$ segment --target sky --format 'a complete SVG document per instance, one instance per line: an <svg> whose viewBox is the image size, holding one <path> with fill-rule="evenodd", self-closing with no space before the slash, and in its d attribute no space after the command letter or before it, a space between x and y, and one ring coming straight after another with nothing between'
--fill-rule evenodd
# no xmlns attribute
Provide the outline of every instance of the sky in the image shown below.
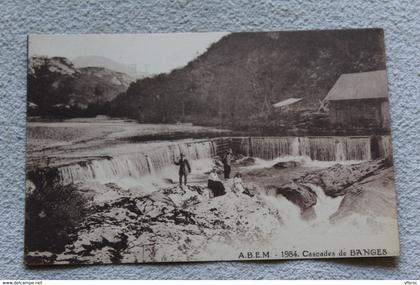
<svg viewBox="0 0 420 285"><path fill-rule="evenodd" d="M103 34L67 35L29 35L29 56L46 56L51 57L56 56L65 57L71 60L80 56L102 56L127 65L131 66L135 65L136 69L140 72L146 71L150 74L166 73L176 68L185 66L188 62L204 52L213 43L219 40L229 33L173 33L169 34Z"/></svg>

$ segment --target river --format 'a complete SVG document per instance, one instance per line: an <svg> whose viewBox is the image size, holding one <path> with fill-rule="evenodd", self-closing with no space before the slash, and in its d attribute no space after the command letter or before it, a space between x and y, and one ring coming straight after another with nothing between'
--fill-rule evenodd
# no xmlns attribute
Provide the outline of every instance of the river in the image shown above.
<svg viewBox="0 0 420 285"><path fill-rule="evenodd" d="M129 220L133 217L126 217L127 209L119 205L113 206L115 201L129 201L159 194L152 207L153 211L161 212L174 203L184 204L191 197L203 202L210 198L204 192L195 198L196 194L177 194L161 197L163 193L177 191L178 172L174 162L183 152L192 165L192 172L189 178L189 184L206 190L207 173L220 162L220 158L228 148L232 148L236 159L233 165L233 173L242 172L244 182L259 197L251 198L231 191L232 181L224 182L228 192L224 199L211 199L206 203L195 204L188 209L198 215L202 214L206 222L212 209L220 211L219 215L230 217L229 222L244 219L248 225L243 228L234 224L239 238L244 234L255 234L262 225L266 228L259 235L272 236L266 245L274 247L278 243L286 245L290 248L325 248L324 234L327 230L332 238L342 237L338 247L351 241L342 239L343 233L350 237L361 229L369 246L377 243L377 236L372 235L369 223L350 227L347 223L332 227L330 219L342 204L343 196L334 198L326 195L323 189L317 185L309 183L301 183L301 187L308 187L307 193L315 197L311 217L302 217L303 210L287 197L268 191L274 186L287 185L309 173L338 165L355 165L372 160L372 138L367 136L271 137L229 136L229 131L188 125L145 125L119 120L74 120L63 122L28 123L28 145L27 188L28 193L39 191L44 187L60 187L73 186L82 193L91 193L93 205L110 205L102 211L90 214L116 218L112 211L123 211L125 219ZM206 236L199 236L193 248L202 248L205 242L207 249L194 256L186 252L175 255L174 260L204 260L224 257L212 255L211 243L207 243ZM174 233L181 233L185 230L181 225L173 229L167 228L166 219L157 231L161 237L164 228L168 235L160 241L160 251L164 256L171 252L170 248L164 246ZM382 158L391 158L390 136L375 137L375 152ZM76 233L83 243L95 243L96 231L104 231L103 225L97 224L92 228ZM121 236L117 229L130 237L136 233L126 230L138 220L134 219L126 225L122 224L104 235ZM216 241L217 246L228 246L234 255L244 241ZM130 138L145 136L151 137L169 133L173 139L134 140ZM279 168L273 167L279 163L294 161L293 167ZM137 254L128 253L122 258L137 260ZM63 263L75 254L66 252L62 258ZM310 236L313 238L296 240L296 236ZM144 242L157 237L144 235ZM385 221L394 227L396 222L392 219ZM270 223L260 223L265 218L270 216ZM265 245L258 238L255 245ZM167 204L158 207L157 202ZM159 261L158 254L152 259ZM252 163L241 163L250 159ZM359 214L357 220L364 220ZM181 139L175 139L181 133ZM234 242L236 247L229 247Z"/></svg>

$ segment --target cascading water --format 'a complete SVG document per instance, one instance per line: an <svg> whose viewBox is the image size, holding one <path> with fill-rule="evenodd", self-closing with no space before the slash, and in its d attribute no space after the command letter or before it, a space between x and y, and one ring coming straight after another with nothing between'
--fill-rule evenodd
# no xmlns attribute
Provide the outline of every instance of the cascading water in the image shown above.
<svg viewBox="0 0 420 285"><path fill-rule="evenodd" d="M389 136L383 136L382 135L381 140L380 150L384 158L392 158L392 150L391 137Z"/></svg>
<svg viewBox="0 0 420 285"><path fill-rule="evenodd" d="M307 156L314 160L324 161L367 160L371 159L370 144L370 137L253 137L251 138L242 138L239 148L241 152L248 156L253 156L268 160L283 156ZM382 140L383 148L383 157L390 153L390 148L387 143L389 140L384 135Z"/></svg>
<svg viewBox="0 0 420 285"><path fill-rule="evenodd" d="M316 216L316 221L328 221L331 216L332 215L336 212L343 198L343 196L335 197L330 197L326 195L321 187L311 184L304 184L309 187L316 193L317 197L317 202L314 207L314 209Z"/></svg>
<svg viewBox="0 0 420 285"><path fill-rule="evenodd" d="M314 217L309 219L303 218L299 207L281 195L276 195L275 191L266 193L262 192L261 199L271 208L277 210L282 220L283 224L276 235L270 240L274 244L287 244L294 245L295 248L313 248L320 252L325 250L325 238L328 237L333 240L339 240L351 248L357 248L360 244L361 238L374 249L377 244L378 240L384 233L377 229L380 227L386 229L395 228L395 222L391 219L383 217L375 217L375 227L372 227L372 218L367 217L360 214L354 214L347 217L345 222L331 222L330 217L338 210L343 197L339 197L333 198L325 195L324 191L320 187L310 184L304 184L311 188L317 195L317 201L314 206ZM328 246L334 251L334 242ZM360 238L355 239L355 235Z"/></svg>
<svg viewBox="0 0 420 285"><path fill-rule="evenodd" d="M316 203L313 208L315 215L314 219L306 220L302 217L301 211L298 206L293 203L280 194L276 194L276 190L272 191L268 190L264 191L260 191L262 199L270 206L279 211L281 217L283 217L286 225L289 224L294 227L298 226L302 228L320 223L329 223L329 218L337 211L344 196L334 197L330 197L326 195L321 187L308 183L303 185L310 187L309 188L316 193L317 199Z"/></svg>
<svg viewBox="0 0 420 285"><path fill-rule="evenodd" d="M317 199L316 203L313 207L313 214L306 218L302 216L301 209L297 205L290 201L281 194L277 194L275 190L266 192L260 190L260 198L271 208L276 210L282 219L283 224L276 235L272 239L273 244L290 244L294 245L298 248L317 248L321 249L325 248L325 236L328 235L336 236L338 233L350 231L345 228L338 227L333 223L331 223L329 219L333 213L337 211L342 199L341 197L333 198L326 196L321 188L318 188L314 185L304 184L313 190L317 195Z"/></svg>
<svg viewBox="0 0 420 285"><path fill-rule="evenodd" d="M300 142L298 137L297 137L293 139L291 147L291 155L294 156L300 156Z"/></svg>
<svg viewBox="0 0 420 285"><path fill-rule="evenodd" d="M281 195L277 196L272 194L271 195L267 193L260 196L265 203L272 208L277 210L282 218L282 220L286 227L300 228L305 226L305 222L301 217L301 213L299 207L291 202ZM277 197L273 199L273 196Z"/></svg>
<svg viewBox="0 0 420 285"><path fill-rule="evenodd" d="M175 160L183 153L190 161L208 159L213 158L216 147L212 141L201 142L179 143L157 148L147 152L147 154L141 153L134 153L119 155L115 157L94 160L86 162L68 165L58 168L59 184L66 185L73 183L94 180L105 182L123 178L140 178L147 175L155 173L169 166L173 165Z"/></svg>
<svg viewBox="0 0 420 285"><path fill-rule="evenodd" d="M58 180L61 185L66 185L77 182L91 180L106 181L128 177L137 178L156 173L169 166L173 165L173 161L183 152L190 161L213 158L217 153L217 141L207 141L174 143L157 147L146 152L123 154L110 158L97 159L85 162L58 167ZM371 159L370 144L370 137L248 137L238 138L240 142L237 151L245 155L268 160L290 156L295 157L307 157L317 161L334 161L367 160ZM392 156L390 136L381 136L380 140L379 149L381 156L387 158Z"/></svg>

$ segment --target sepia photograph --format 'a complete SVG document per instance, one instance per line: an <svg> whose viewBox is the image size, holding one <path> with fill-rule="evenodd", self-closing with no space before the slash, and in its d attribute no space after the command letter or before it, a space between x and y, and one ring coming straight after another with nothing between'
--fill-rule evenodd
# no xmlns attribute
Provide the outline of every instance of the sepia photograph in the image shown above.
<svg viewBox="0 0 420 285"><path fill-rule="evenodd" d="M25 264L32 265L100 264L215 261L226 260L263 260L400 256L384 37L383 29L358 29L264 32L232 32L147 34L32 34L28 36L26 183L25 202Z"/></svg>

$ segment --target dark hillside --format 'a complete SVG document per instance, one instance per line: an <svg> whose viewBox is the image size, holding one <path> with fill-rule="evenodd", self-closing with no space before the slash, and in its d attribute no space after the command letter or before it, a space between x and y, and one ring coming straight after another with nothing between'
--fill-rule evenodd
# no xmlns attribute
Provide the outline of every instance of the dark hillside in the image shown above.
<svg viewBox="0 0 420 285"><path fill-rule="evenodd" d="M181 69L174 70L168 74L161 74L151 78L146 78L133 83L126 92L120 95L112 102L111 115L120 116L127 116L141 122L166 123L182 121L200 124L240 127L253 126L273 120L270 116L271 104L291 97L304 98L300 103L302 109L317 110L321 101L341 74L385 69L383 38L383 31L379 29L367 29L365 30L352 30L252 33L232 33L215 43L203 54Z"/></svg>

